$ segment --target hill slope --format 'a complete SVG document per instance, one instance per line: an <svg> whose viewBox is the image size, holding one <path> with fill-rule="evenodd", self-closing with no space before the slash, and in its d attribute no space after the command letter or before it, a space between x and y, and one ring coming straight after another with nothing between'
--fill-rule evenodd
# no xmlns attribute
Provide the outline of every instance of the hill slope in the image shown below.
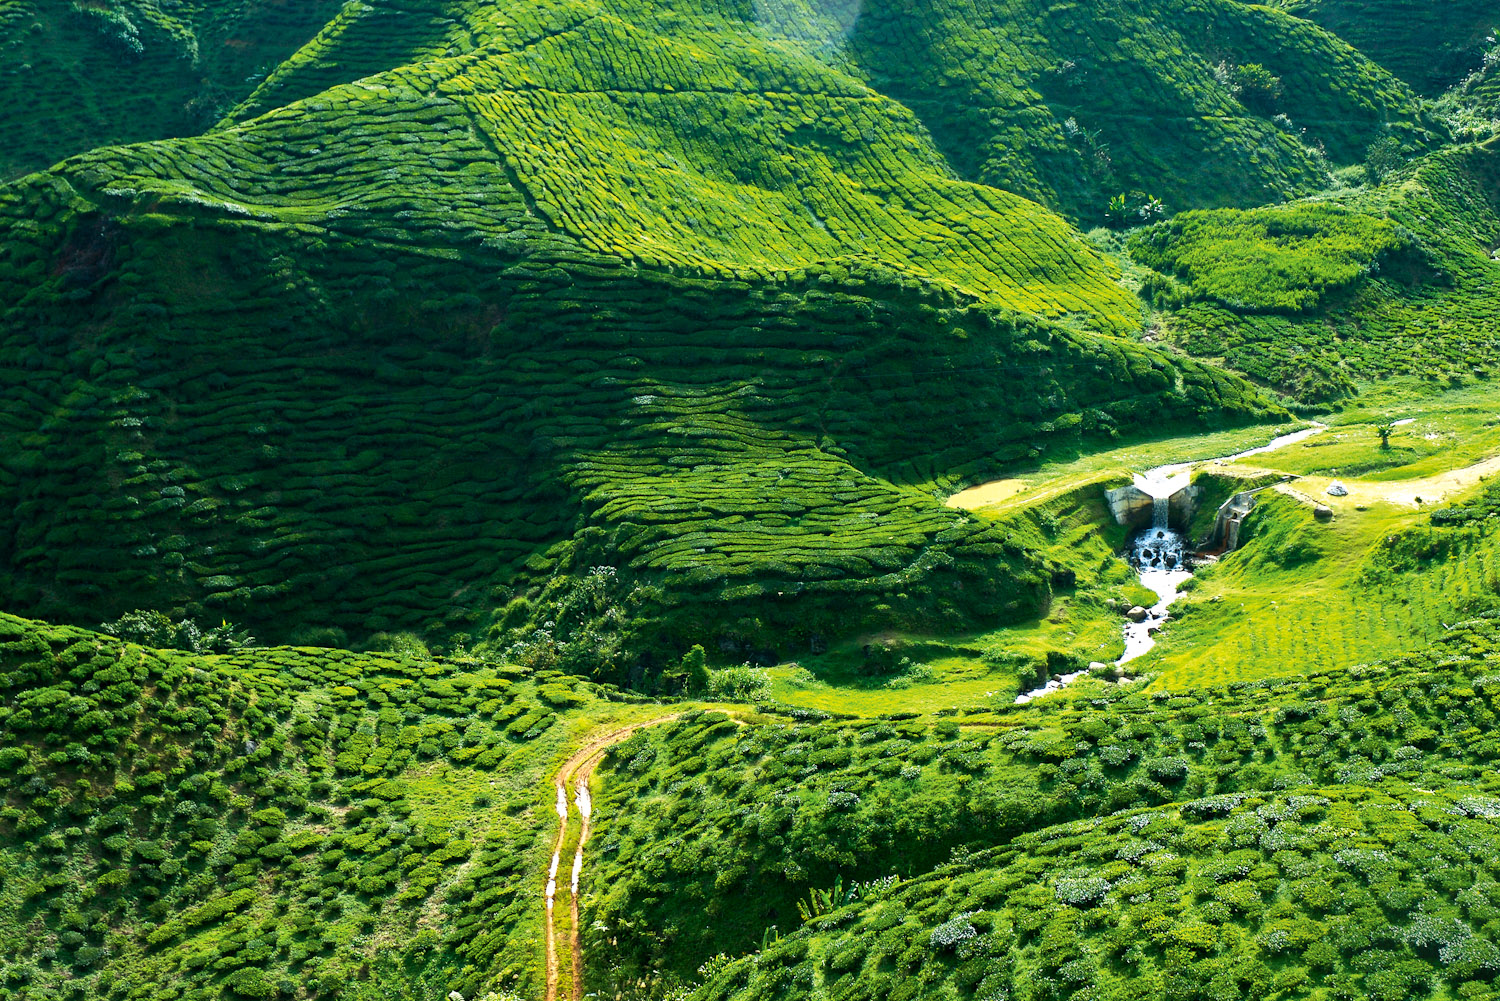
<svg viewBox="0 0 1500 1001"><path fill-rule="evenodd" d="M1486 41L1500 25L1500 12L1487 0L1454 0L1438 6L1414 0L1288 0L1283 5L1292 13L1324 26L1411 85L1417 91L1431 97L1454 85L1481 63L1485 51L1494 43Z"/></svg>
<svg viewBox="0 0 1500 1001"><path fill-rule="evenodd" d="M7 396L5 486L14 502L0 542L16 608L97 621L140 603L238 619L271 638L329 625L356 637L394 628L481 631L497 608L557 572L564 581L496 623L496 642L525 637L593 566L609 565L643 607L629 657L592 665L617 677L646 644L672 659L693 641L763 648L789 631L857 630L875 614L932 628L1026 614L1046 605L1048 583L1036 560L905 483L1024 456L1082 433L1106 435L1139 423L1246 421L1279 413L1237 380L1124 340L1139 317L1112 264L1040 205L953 177L910 113L789 43L689 27L659 36L613 14L573 22L542 9L517 28L490 11L490 45L366 77L205 136L89 152L0 191L5 233L0 300L15 392ZM629 42L644 54L619 62L581 59Z"/></svg>
<svg viewBox="0 0 1500 1001"><path fill-rule="evenodd" d="M18 0L0 8L0 127L7 139L0 153L0 180L48 167L68 156L103 145L198 133L208 128L252 91L255 81L311 39L340 6L331 0L195 0L161 3L151 0L115 0L111 3L79 4Z"/></svg>
<svg viewBox="0 0 1500 1001"><path fill-rule="evenodd" d="M1496 314L1492 292L1500 270L1491 253L1500 242L1500 203L1495 196L1500 156L1492 139L1483 145L1443 150L1394 172L1384 183L1283 206L1187 213L1136 235L1131 244L1135 258L1184 282L1148 286L1148 291L1167 311L1163 326L1191 353L1223 359L1234 368L1309 400L1328 400L1353 392L1357 382L1407 373L1450 386L1489 376L1499 358L1491 331Z"/></svg>

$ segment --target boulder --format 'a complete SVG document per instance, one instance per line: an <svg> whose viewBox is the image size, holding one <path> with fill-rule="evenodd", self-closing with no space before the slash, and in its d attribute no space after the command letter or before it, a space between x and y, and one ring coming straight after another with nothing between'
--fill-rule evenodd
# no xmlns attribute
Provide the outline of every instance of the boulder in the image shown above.
<svg viewBox="0 0 1500 1001"><path fill-rule="evenodd" d="M1144 621L1148 614L1147 610L1140 606L1133 606L1126 614L1127 618L1134 622L1138 623Z"/></svg>
<svg viewBox="0 0 1500 1001"><path fill-rule="evenodd" d="M1107 670L1110 665L1103 662L1094 661L1089 663L1088 668L1089 672L1101 672Z"/></svg>
<svg viewBox="0 0 1500 1001"><path fill-rule="evenodd" d="M1343 497L1348 496L1349 492L1347 488L1339 481L1335 481L1330 484L1326 490L1327 495L1337 497Z"/></svg>
<svg viewBox="0 0 1500 1001"><path fill-rule="evenodd" d="M1325 505L1319 504L1314 509L1314 517L1320 521L1328 521L1332 519L1334 515L1333 509Z"/></svg>

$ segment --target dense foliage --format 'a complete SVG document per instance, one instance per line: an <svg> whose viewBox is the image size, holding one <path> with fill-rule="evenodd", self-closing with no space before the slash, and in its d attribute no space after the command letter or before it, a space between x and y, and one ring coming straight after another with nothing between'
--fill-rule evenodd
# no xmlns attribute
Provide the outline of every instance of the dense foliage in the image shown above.
<svg viewBox="0 0 1500 1001"><path fill-rule="evenodd" d="M699 979L698 967L720 951L749 959L706 966L704 997L804 997L816 987L838 997L1065 997L1087 987L1095 997L1308 995L1318 983L1335 982L1357 997L1407 997L1431 991L1483 997L1500 954L1488 901L1495 830L1496 682L1487 672L1500 632L1494 619L1458 623L1427 653L1386 667L1172 693L1098 685L1020 710L960 713L941 721L901 719L739 727L719 714L692 715L616 748L594 885L598 918L589 955L601 982L627 982L657 967L656 990ZM794 906L803 888L895 874L900 884L804 924Z"/></svg>
<svg viewBox="0 0 1500 1001"><path fill-rule="evenodd" d="M11 998L332 997L374 962L445 969L444 982L473 995L485 984L538 983L538 960L529 947L540 917L529 878L544 863L550 765L577 735L630 708L607 700L618 695L554 673L309 649L259 649L224 657L145 649L103 635L0 616L0 787L0 941L5 945L0 988Z"/></svg>
<svg viewBox="0 0 1500 1001"><path fill-rule="evenodd" d="M1390 220L1362 215L1334 205L1311 203L1244 211L1230 210L1186 212L1135 235L1130 244L1132 255L1155 270L1181 278L1192 297L1213 301L1238 312L1311 312L1333 293L1351 286L1372 273L1382 257L1411 248L1412 238Z"/></svg>
<svg viewBox="0 0 1500 1001"><path fill-rule="evenodd" d="M1339 470L1368 497L1403 475L1476 483L1499 439L1490 399L1464 399L1463 439L1385 413L1281 455L1279 470L1199 476L1195 534L1234 491L1267 486L1232 552L1198 575L1160 647L1117 669L1122 615L1153 598L1118 557L1128 535L1105 501L1171 432L1194 454L1307 406L1328 409L1391 375L1451 388L1496 374L1500 226L1500 61L1493 2L1392 0L866 0L682 0L0 0L0 789L0 1001L513 1001L594 996L633 1001L994 1001L1281 998L1496 1001L1500 959L1500 485L1430 508L1385 497L1331 514L1287 478ZM1064 692L1016 706L1016 692L1088 668ZM951 491L1000 475L990 502L949 507Z"/></svg>
<svg viewBox="0 0 1500 1001"><path fill-rule="evenodd" d="M1419 110L1407 86L1338 40L1277 10L1222 0L1135 3L1101 0L1079 5L1026 0L921 3L885 0L848 9L844 18L811 15L805 3L758 4L776 29L812 34L837 56L852 61L875 87L913 108L963 176L1027 195L1081 220L1103 222L1112 197L1137 191L1160 200L1168 210L1263 203L1321 187L1330 166L1359 162L1368 143L1389 129L1418 146L1438 136L1442 129Z"/></svg>

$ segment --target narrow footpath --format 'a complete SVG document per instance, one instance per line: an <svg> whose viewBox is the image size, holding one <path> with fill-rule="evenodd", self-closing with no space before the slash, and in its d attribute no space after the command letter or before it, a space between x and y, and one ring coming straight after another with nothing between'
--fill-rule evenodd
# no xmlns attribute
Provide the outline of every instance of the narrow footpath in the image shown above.
<svg viewBox="0 0 1500 1001"><path fill-rule="evenodd" d="M583 959L581 947L579 894L586 844L590 835L592 806L589 786L597 766L611 747L627 739L641 729L677 719L679 712L644 721L594 736L565 761L554 777L555 809L559 817L559 826L544 889L546 913L546 1001L557 1001L565 997L570 1001L580 1001L583 997ZM574 849L569 886L569 921L565 936L559 933L555 912L559 869L571 836L570 816L574 810L579 814L580 824ZM561 989L563 952L568 954L570 974L567 992Z"/></svg>

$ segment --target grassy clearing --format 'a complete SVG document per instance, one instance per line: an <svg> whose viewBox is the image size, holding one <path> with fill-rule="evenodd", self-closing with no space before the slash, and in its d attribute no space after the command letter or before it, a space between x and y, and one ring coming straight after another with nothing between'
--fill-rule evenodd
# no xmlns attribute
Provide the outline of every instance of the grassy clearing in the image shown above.
<svg viewBox="0 0 1500 1001"><path fill-rule="evenodd" d="M1306 503L1269 491L1247 521L1241 549L1199 573L1188 596L1173 606L1174 622L1158 647L1143 662L1141 670L1159 672L1157 687L1175 688L1341 668L1405 654L1427 646L1452 624L1488 607L1495 601L1495 567L1500 564L1500 537L1477 526L1458 531L1428 527L1428 516L1416 508L1384 502L1338 506L1338 516L1329 524L1317 523Z"/></svg>

